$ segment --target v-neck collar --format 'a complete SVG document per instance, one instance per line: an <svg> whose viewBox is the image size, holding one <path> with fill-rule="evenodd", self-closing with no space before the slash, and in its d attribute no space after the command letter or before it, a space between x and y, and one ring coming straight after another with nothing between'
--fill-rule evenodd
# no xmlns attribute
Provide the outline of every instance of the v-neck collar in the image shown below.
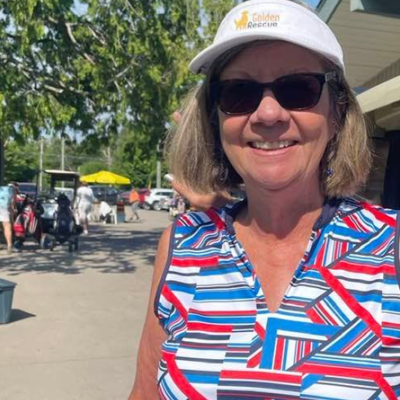
<svg viewBox="0 0 400 400"><path fill-rule="evenodd" d="M335 215L342 201L342 198L331 198L329 199L325 199L320 216L318 217L313 226L312 230L317 231L321 229L327 225L331 221ZM232 235L236 235L235 230L233 225L239 213L243 208L247 206L248 202L246 198L232 205L228 206L224 208L225 213L225 221L228 234Z"/></svg>

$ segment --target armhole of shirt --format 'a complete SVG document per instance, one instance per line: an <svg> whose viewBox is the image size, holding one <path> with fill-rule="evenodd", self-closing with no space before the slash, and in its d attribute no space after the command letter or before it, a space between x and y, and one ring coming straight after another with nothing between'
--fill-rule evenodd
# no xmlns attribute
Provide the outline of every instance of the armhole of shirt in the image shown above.
<svg viewBox="0 0 400 400"><path fill-rule="evenodd" d="M160 281L158 285L154 301L154 311L155 315L159 320L159 314L158 312L160 296L161 296L161 292L165 282L167 274L168 274L171 261L173 253L175 241L175 234L176 228L178 221L178 219L176 219L173 224L172 226L170 238L168 251L168 255L164 268Z"/></svg>
<svg viewBox="0 0 400 400"><path fill-rule="evenodd" d="M394 255L395 259L394 261L397 279L399 287L400 287L400 240L400 211L397 212L397 213L395 237L395 248Z"/></svg>

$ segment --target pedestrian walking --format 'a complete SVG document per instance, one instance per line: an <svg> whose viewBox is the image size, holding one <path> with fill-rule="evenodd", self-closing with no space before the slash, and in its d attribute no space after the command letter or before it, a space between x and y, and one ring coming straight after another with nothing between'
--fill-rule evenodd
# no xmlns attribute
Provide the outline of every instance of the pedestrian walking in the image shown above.
<svg viewBox="0 0 400 400"><path fill-rule="evenodd" d="M232 205L182 215L162 235L157 253L148 311L139 348L136 380L129 400L178 399L250 399L254 400L277 399L398 399L400 383L399 353L400 335L400 274L399 249L400 233L398 212L360 201L355 195L366 181L372 163L364 117L346 77L342 49L331 29L305 3L287 0L250 0L239 4L226 15L219 27L213 43L197 55L190 64L191 72L203 74L203 79L186 100L179 123L168 142L170 170L177 180L198 192L233 190L244 184L247 198Z"/></svg>
<svg viewBox="0 0 400 400"><path fill-rule="evenodd" d="M131 220L139 221L140 219L139 212L138 214L139 206L139 194L137 190L133 187L132 188L129 195L129 202L131 207L132 217L131 215Z"/></svg>
<svg viewBox="0 0 400 400"><path fill-rule="evenodd" d="M83 233L88 235L89 229L89 215L92 211L93 203L95 199L92 189L89 187L87 182L81 182L81 186L79 188L77 192L77 204L79 221L83 228Z"/></svg>

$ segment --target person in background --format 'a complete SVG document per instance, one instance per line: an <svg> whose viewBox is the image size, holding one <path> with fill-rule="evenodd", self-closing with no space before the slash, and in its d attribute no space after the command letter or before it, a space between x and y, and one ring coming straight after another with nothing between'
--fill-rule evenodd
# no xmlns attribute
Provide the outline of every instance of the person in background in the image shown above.
<svg viewBox="0 0 400 400"><path fill-rule="evenodd" d="M113 215L113 211L109 204L106 202L105 201L101 201L100 203L99 210L99 219L104 223L102 224L110 223L111 221L111 216Z"/></svg>
<svg viewBox="0 0 400 400"><path fill-rule="evenodd" d="M131 211L132 213L131 220L139 221L140 219L139 212L138 214L139 206L139 194L137 190L133 187L132 188L129 195L129 202L131 206Z"/></svg>
<svg viewBox="0 0 400 400"><path fill-rule="evenodd" d="M229 191L244 185L247 199L222 208L183 214L162 235L157 252L148 311L139 347L135 382L129 400L227 399L316 399L321 400L400 399L400 316L399 255L400 233L398 212L357 200L354 196L366 182L372 163L364 117L346 76L342 49L331 29L304 3L286 0L248 0L233 8L221 22L213 43L197 55L190 64L190 71L204 75L186 100L179 123L168 139L169 170L177 180L198 193Z"/></svg>
<svg viewBox="0 0 400 400"><path fill-rule="evenodd" d="M89 221L88 217L92 210L92 205L95 199L92 189L89 187L87 182L81 182L81 186L79 188L77 192L77 205L79 221L83 228L83 233L88 235L89 229Z"/></svg>
<svg viewBox="0 0 400 400"><path fill-rule="evenodd" d="M10 184L9 186L0 186L0 221L2 225L5 239L7 247L7 253L10 254L12 253L12 225L14 217L14 202L15 196L14 187Z"/></svg>

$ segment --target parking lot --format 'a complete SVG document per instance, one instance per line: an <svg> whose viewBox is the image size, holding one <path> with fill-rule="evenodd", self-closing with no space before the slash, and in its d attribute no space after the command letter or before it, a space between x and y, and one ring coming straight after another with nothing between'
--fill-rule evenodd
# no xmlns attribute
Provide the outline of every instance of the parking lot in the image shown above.
<svg viewBox="0 0 400 400"><path fill-rule="evenodd" d="M57 247L53 252L39 249L35 243L28 243L22 253L8 256L0 250L0 277L16 283L11 323L0 325L0 352L1 400L126 400L133 381L138 342L147 305L148 294L157 242L162 231L169 223L167 212L148 211L140 210L142 222L113 225L94 224L89 235L80 237L81 244L79 253L69 253L66 247Z"/></svg>

